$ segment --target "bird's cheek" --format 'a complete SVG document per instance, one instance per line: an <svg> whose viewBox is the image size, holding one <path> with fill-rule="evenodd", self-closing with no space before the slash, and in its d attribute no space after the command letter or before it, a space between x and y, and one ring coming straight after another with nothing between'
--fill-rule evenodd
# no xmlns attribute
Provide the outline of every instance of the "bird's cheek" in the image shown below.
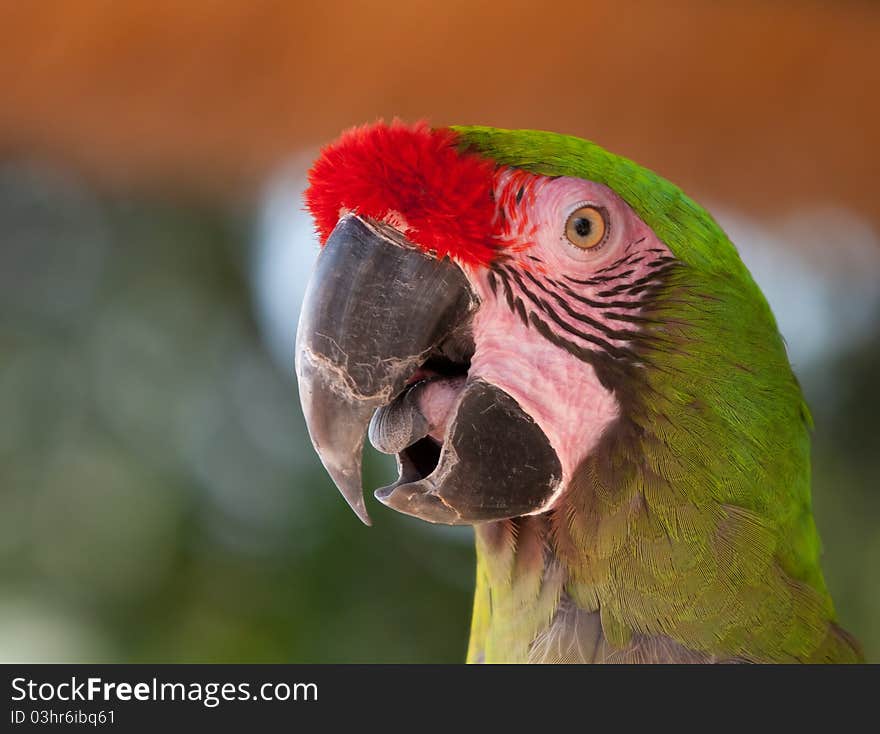
<svg viewBox="0 0 880 734"><path fill-rule="evenodd" d="M617 396L602 383L593 365L554 343L531 325L527 326L503 300L485 297L484 303L474 317L473 330L475 349L468 375L470 380L479 379L494 386L512 398L548 439L562 467L562 480L559 485L560 492L550 499L543 509L550 509L575 474L582 461L596 448L605 432L621 416Z"/></svg>

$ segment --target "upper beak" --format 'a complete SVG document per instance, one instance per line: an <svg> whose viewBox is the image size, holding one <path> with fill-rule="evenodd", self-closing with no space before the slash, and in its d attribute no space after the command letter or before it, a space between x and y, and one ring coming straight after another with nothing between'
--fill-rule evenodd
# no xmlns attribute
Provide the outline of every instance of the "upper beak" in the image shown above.
<svg viewBox="0 0 880 734"><path fill-rule="evenodd" d="M401 395L408 380L432 352L468 321L478 302L462 270L448 260L439 261L418 250L395 231L382 225L372 225L353 215L345 215L332 232L320 254L306 293L297 333L296 366L303 409L311 439L325 467L351 507L365 524L371 524L364 504L361 482L361 458L366 429L375 411Z"/></svg>

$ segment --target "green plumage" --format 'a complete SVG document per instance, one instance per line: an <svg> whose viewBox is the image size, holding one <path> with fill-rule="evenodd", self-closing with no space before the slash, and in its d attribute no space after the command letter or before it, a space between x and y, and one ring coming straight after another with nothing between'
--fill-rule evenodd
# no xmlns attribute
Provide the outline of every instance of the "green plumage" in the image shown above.
<svg viewBox="0 0 880 734"><path fill-rule="evenodd" d="M859 660L858 645L836 625L833 607L819 565L820 543L812 515L810 496L810 417L770 308L725 234L710 215L665 179L588 141L546 132L457 127L462 147L508 165L551 176L573 176L605 184L621 196L680 260L640 324L643 335L634 346L645 366L614 374L622 415L579 469L561 504L547 515L477 526L478 568L470 660L606 660L842 662Z"/></svg>

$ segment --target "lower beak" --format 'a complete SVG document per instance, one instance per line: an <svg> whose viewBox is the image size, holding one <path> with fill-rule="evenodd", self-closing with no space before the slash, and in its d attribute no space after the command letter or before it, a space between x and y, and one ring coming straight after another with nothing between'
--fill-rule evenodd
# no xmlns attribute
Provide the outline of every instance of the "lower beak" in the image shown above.
<svg viewBox="0 0 880 734"><path fill-rule="evenodd" d="M431 522L465 525L542 511L558 489L561 479L560 463L543 431L508 393L468 372L474 349L471 322L479 302L462 270L448 259L438 260L417 248L394 229L349 215L341 219L323 247L307 290L298 328L296 363L302 405L312 442L341 493L363 522L370 525L362 494L361 467L363 444L368 425L371 442L379 450L398 455L399 481L376 492L376 498L389 507ZM437 394L447 397L442 419L436 418Z"/></svg>

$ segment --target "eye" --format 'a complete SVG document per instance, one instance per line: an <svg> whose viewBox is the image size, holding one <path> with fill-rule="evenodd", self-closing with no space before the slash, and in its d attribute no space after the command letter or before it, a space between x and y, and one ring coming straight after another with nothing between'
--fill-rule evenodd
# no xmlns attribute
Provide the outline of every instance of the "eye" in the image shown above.
<svg viewBox="0 0 880 734"><path fill-rule="evenodd" d="M567 238L570 243L579 249L586 250L595 248L602 243L605 239L608 228L604 209L588 206L584 206L579 208L570 215L566 223L565 232Z"/></svg>

